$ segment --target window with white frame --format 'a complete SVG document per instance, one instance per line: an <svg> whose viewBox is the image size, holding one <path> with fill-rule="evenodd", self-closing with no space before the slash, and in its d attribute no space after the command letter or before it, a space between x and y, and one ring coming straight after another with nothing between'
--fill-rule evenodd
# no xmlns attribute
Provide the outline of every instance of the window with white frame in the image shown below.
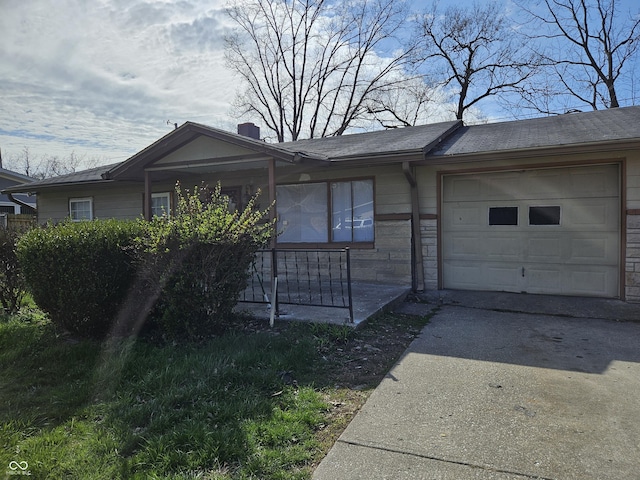
<svg viewBox="0 0 640 480"><path fill-rule="evenodd" d="M169 192L164 192L160 193L152 193L151 198L151 212L152 216L169 216L171 212L170 204L171 196Z"/></svg>
<svg viewBox="0 0 640 480"><path fill-rule="evenodd" d="M93 203L92 198L88 197L82 198L71 198L69 201L69 211L70 217L72 221L87 221L93 219Z"/></svg>
<svg viewBox="0 0 640 480"><path fill-rule="evenodd" d="M374 242L374 204L373 179L347 181L310 183L277 186L277 203L279 243L341 243Z"/></svg>

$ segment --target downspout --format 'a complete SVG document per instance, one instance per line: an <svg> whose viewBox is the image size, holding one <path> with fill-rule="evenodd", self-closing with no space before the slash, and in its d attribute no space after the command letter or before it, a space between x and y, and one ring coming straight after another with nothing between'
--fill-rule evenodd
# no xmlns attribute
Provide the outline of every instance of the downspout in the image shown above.
<svg viewBox="0 0 640 480"><path fill-rule="evenodd" d="M413 249L412 256L413 265L412 288L413 292L424 291L425 286L424 279L424 271L420 225L420 217L419 198L418 185L412 168L409 162L403 162L402 166L404 174L410 186L411 192L411 209L412 245Z"/></svg>
<svg viewBox="0 0 640 480"><path fill-rule="evenodd" d="M7 193L7 196L10 201L28 209L32 209L37 212L37 210L33 206L21 201L21 200L16 199L12 194L13 193Z"/></svg>
<svg viewBox="0 0 640 480"><path fill-rule="evenodd" d="M151 173L145 169L144 174L144 212L143 212L145 220L150 221L152 216L151 213L152 210L151 205L152 201L151 194Z"/></svg>

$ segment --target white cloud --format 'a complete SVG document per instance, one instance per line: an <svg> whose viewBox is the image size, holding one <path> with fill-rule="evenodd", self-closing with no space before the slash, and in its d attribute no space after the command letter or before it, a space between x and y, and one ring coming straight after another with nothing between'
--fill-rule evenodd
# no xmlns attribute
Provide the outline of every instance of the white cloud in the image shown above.
<svg viewBox="0 0 640 480"><path fill-rule="evenodd" d="M170 2L134 0L108 0L87 2L82 0L44 1L4 0L0 22L3 40L0 44L0 77L3 93L0 103L0 146L4 154L17 154L26 146L35 154L67 155L73 151L82 155L105 157L110 160L123 160L169 131L166 121L180 123L191 120L229 129L236 123L228 117L229 101L235 94L234 82L223 64L223 36L225 27L224 0Z"/></svg>

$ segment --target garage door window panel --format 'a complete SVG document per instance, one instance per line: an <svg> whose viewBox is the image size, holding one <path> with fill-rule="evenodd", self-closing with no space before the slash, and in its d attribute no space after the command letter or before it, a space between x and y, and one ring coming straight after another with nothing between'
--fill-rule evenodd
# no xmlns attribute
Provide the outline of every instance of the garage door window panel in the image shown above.
<svg viewBox="0 0 640 480"><path fill-rule="evenodd" d="M489 207L489 226L518 226L518 207L510 207Z"/></svg>
<svg viewBox="0 0 640 480"><path fill-rule="evenodd" d="M549 226L553 225L557 226L561 224L561 210L560 206L531 206L529 209L529 225L534 226Z"/></svg>

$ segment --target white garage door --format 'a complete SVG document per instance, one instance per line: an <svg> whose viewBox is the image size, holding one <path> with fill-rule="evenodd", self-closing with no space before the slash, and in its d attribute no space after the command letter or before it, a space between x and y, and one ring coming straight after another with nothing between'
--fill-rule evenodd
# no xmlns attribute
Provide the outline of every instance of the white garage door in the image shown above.
<svg viewBox="0 0 640 480"><path fill-rule="evenodd" d="M573 295L619 297L620 202L618 165L595 166L443 176L442 226L443 288Z"/></svg>

